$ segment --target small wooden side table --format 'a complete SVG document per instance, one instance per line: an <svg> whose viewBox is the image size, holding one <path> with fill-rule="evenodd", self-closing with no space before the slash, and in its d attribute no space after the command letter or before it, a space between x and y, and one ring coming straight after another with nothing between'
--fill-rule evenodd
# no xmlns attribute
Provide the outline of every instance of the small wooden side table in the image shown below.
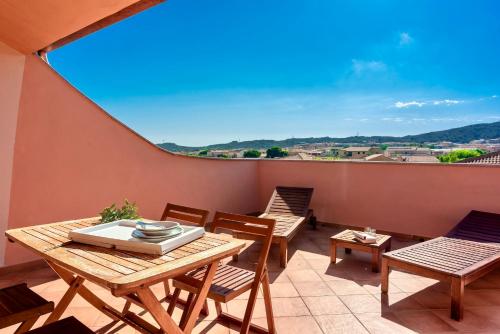
<svg viewBox="0 0 500 334"><path fill-rule="evenodd" d="M336 259L337 247L345 248L346 254L350 254L352 249L358 250L364 252L371 253L372 255L371 263L373 272L380 272L381 256L383 251L390 251L391 247L391 236L388 235L376 234L376 243L370 244L365 244L355 240L354 235L352 230L345 230L329 238L331 241L331 262L336 264Z"/></svg>

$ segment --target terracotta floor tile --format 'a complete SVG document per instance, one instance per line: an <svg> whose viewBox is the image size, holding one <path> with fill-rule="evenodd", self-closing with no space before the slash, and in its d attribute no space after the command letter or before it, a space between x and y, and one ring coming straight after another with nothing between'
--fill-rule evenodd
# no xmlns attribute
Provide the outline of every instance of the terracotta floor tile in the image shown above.
<svg viewBox="0 0 500 334"><path fill-rule="evenodd" d="M334 292L330 288L325 282L297 282L293 283L300 296L323 296L334 295Z"/></svg>
<svg viewBox="0 0 500 334"><path fill-rule="evenodd" d="M368 294L368 291L363 288L362 286L355 282L351 280L335 280L333 281L328 281L327 283L330 288L338 295L342 295L363 294Z"/></svg>
<svg viewBox="0 0 500 334"><path fill-rule="evenodd" d="M325 334L364 334L369 333L362 325L354 315L350 314L342 314L340 315L325 315L315 316L316 320Z"/></svg>
<svg viewBox="0 0 500 334"><path fill-rule="evenodd" d="M202 321L198 323L197 323L192 332L194 334L203 334L207 333L214 334L229 334L230 332L230 328L228 323L226 323L218 321Z"/></svg>
<svg viewBox="0 0 500 334"><path fill-rule="evenodd" d="M482 290L468 289L466 288L464 295L464 304L466 308L471 307L491 306L495 306L494 300L492 300L491 295L491 291L488 293L489 290Z"/></svg>
<svg viewBox="0 0 500 334"><path fill-rule="evenodd" d="M299 296L299 294L292 283L288 282L283 282L281 283L275 283L271 284L271 294L272 298L287 297L295 297Z"/></svg>
<svg viewBox="0 0 500 334"><path fill-rule="evenodd" d="M248 300L244 299L236 299L231 301L227 305L228 313L241 318L244 316L245 311L247 307ZM262 299L257 299L253 313L253 318L261 318L266 316L264 303ZM274 306L274 299L273 301L273 308Z"/></svg>
<svg viewBox="0 0 500 334"><path fill-rule="evenodd" d="M415 300L425 308L430 309L450 309L451 298L450 293L446 293L427 288L427 289L422 290L411 294L411 298Z"/></svg>
<svg viewBox="0 0 500 334"><path fill-rule="evenodd" d="M287 270L287 274L292 283L301 282L321 282L321 278L320 277L314 270L310 269L307 269L303 270Z"/></svg>
<svg viewBox="0 0 500 334"><path fill-rule="evenodd" d="M275 325L278 333L295 334L321 334L323 333L315 320L312 316L299 316L295 317L277 317L275 320Z"/></svg>
<svg viewBox="0 0 500 334"><path fill-rule="evenodd" d="M374 297L381 301L382 305L384 311L392 312L396 311L411 310L421 310L425 308L413 298L412 299L411 294L400 292L398 293L389 293L386 295L380 294L374 294Z"/></svg>
<svg viewBox="0 0 500 334"><path fill-rule="evenodd" d="M419 311L402 311L394 312L394 314L401 324L407 328L420 333L429 333L450 332L457 331L445 321L443 320L430 310L421 310Z"/></svg>
<svg viewBox="0 0 500 334"><path fill-rule="evenodd" d="M311 267L308 261L299 255L297 255L293 257L287 262L287 265L286 270L289 271L294 270L311 269Z"/></svg>
<svg viewBox="0 0 500 334"><path fill-rule="evenodd" d="M372 294L377 294L381 293L381 285L380 280L356 280L356 283L361 286L367 291ZM401 292L401 290L389 282L389 291L391 291L391 293L400 292Z"/></svg>
<svg viewBox="0 0 500 334"><path fill-rule="evenodd" d="M322 296L318 297L303 297L304 301L312 315L343 314L350 313L349 309L345 306L343 302L336 296Z"/></svg>
<svg viewBox="0 0 500 334"><path fill-rule="evenodd" d="M341 300L348 308L351 312L356 314L359 313L382 313L382 306L381 302L372 295L354 295L338 296Z"/></svg>
<svg viewBox="0 0 500 334"><path fill-rule="evenodd" d="M339 280L353 280L353 278L351 274L350 275L350 270L343 269L343 270L336 268L338 267L330 266L325 270L315 269L316 273L320 276L322 280L326 282L330 281Z"/></svg>
<svg viewBox="0 0 500 334"><path fill-rule="evenodd" d="M325 271L331 266L331 263L329 258L324 256L321 258L312 258L306 259L310 267L316 270Z"/></svg>
<svg viewBox="0 0 500 334"><path fill-rule="evenodd" d="M298 252L303 258L308 260L315 259L319 259L321 260L327 258L329 259L329 257L325 257L325 255L323 251L318 247L314 247L316 248L312 251L310 249L309 251L300 249Z"/></svg>
<svg viewBox="0 0 500 334"><path fill-rule="evenodd" d="M415 278L390 278L389 282L404 292L408 292L410 293L419 291L424 289L432 285L431 283L423 281L418 278L414 277Z"/></svg>
<svg viewBox="0 0 500 334"><path fill-rule="evenodd" d="M302 316L311 315L307 307L302 299L298 297L292 298L276 298L272 300L273 312L275 317L285 317Z"/></svg>
<svg viewBox="0 0 500 334"><path fill-rule="evenodd" d="M495 330L499 331L499 326L495 322L491 320L490 314L494 311L487 308L473 309L464 309L464 319L460 321L456 321L450 318L450 310L433 310L432 312L449 325L458 331L469 332L475 332L491 330Z"/></svg>
<svg viewBox="0 0 500 334"><path fill-rule="evenodd" d="M285 271L279 270L281 271L269 271L269 277L270 283L281 282L290 282L290 280Z"/></svg>
<svg viewBox="0 0 500 334"><path fill-rule="evenodd" d="M378 313L363 313L355 315L365 328L372 334L404 334L417 333L401 325L399 321L394 314L390 313L381 314L377 312Z"/></svg>

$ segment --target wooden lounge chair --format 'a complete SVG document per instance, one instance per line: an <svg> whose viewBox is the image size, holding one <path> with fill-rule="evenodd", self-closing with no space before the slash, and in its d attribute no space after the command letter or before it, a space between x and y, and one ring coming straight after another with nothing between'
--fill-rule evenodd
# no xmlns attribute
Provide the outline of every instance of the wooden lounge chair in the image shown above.
<svg viewBox="0 0 500 334"><path fill-rule="evenodd" d="M408 272L450 283L451 287L451 318L458 320L463 319L463 303L465 286L483 276L496 268L500 265L500 214L472 211L444 237L440 237L421 243L384 254L382 262L382 293L388 293L388 282L389 268L398 268Z"/></svg>
<svg viewBox="0 0 500 334"><path fill-rule="evenodd" d="M276 219L276 226L273 235L272 244L280 244L280 265L283 269L287 266L288 254L288 243L296 234L303 225L310 219L315 220L313 216L313 211L309 209L310 202L313 192L313 188L286 187L278 186L274 191L272 196L264 213L258 217Z"/></svg>
<svg viewBox="0 0 500 334"><path fill-rule="evenodd" d="M187 225L197 225L201 227L205 227L209 213L209 211L205 210L168 203L167 203L160 220L162 221L169 220L174 220ZM129 295L122 312L124 314L128 312L132 303L140 306L140 301L138 297L134 295ZM168 281L164 281L165 299L167 302L172 296L170 292L170 287ZM202 310L202 314L208 315L208 308L205 304ZM177 302L184 304L185 300L178 299Z"/></svg>
<svg viewBox="0 0 500 334"><path fill-rule="evenodd" d="M28 288L26 283L20 284L1 289L0 290L0 328L8 327L16 324L21 323L15 332L16 334L27 332L35 323L40 316L52 312L54 308L54 303L46 300Z"/></svg>
<svg viewBox="0 0 500 334"><path fill-rule="evenodd" d="M267 266L267 259L272 239L272 234L276 223L275 220L217 212L211 225L211 233L221 229L232 231L234 236L240 233L251 234L262 241L262 246L256 270L252 271L229 265L222 265L218 267L207 297L215 301L218 318L225 321L241 325L240 333L248 333L250 329L258 333L275 333L275 328L271 301L269 281ZM175 289L172 300L167 311L172 314L181 289L189 292L188 299L181 320L181 328L183 328L185 317L189 312L193 298L199 291L206 268L202 268L172 279ZM250 291L244 318L240 319L232 315L222 312L221 303L226 303L247 291ZM254 309L260 285L262 286L268 329L251 323L252 314Z"/></svg>
<svg viewBox="0 0 500 334"><path fill-rule="evenodd" d="M59 320L30 331L25 334L93 334L95 333L71 315L70 317Z"/></svg>

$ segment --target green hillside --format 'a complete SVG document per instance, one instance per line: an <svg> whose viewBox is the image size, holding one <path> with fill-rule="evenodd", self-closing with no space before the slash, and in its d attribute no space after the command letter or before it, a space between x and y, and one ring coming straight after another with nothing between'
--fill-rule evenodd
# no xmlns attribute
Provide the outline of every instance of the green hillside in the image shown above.
<svg viewBox="0 0 500 334"><path fill-rule="evenodd" d="M157 145L164 149L174 152L189 152L207 149L210 150L216 150L247 149L251 148L258 149L266 149L273 146L286 147L302 144L325 143L354 144L377 144L389 142L426 143L445 141L460 143L469 143L471 140L500 138L500 122L477 124L440 131L432 132L416 135L409 135L401 137L381 136L354 136L342 138L327 137L293 138L282 140L263 140L241 141L243 142L233 141L228 143L211 145L200 147L181 146L174 143L162 143Z"/></svg>

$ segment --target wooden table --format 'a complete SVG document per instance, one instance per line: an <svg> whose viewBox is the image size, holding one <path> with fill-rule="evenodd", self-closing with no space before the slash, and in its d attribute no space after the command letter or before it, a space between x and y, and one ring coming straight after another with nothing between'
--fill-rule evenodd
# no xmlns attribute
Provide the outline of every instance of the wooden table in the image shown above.
<svg viewBox="0 0 500 334"><path fill-rule="evenodd" d="M336 259L337 247L345 248L345 253L350 254L352 249L355 249L364 252L371 253L372 255L371 263L373 272L380 272L381 257L382 251L390 251L391 245L391 237L388 235L376 234L376 243L370 244L365 244L355 240L354 237L353 231L348 229L341 232L331 237L331 262L336 264Z"/></svg>
<svg viewBox="0 0 500 334"><path fill-rule="evenodd" d="M59 319L77 293L100 311L115 320L120 320L133 327L141 333L190 333L199 315L220 260L236 254L245 246L244 241L221 235L208 233L203 237L176 249L161 256L143 254L104 248L72 242L68 237L68 231L75 229L95 225L100 218L85 219L23 228L6 231L6 235L10 241L18 243L40 255L63 280L70 286L47 320L46 325ZM175 323L152 292L150 286L178 275L208 265L200 292L195 298L192 310L182 329ZM160 329L144 320L134 313L129 311L122 313L104 302L85 286L85 280L95 283L109 290L114 296L123 297L141 306L151 314L160 327Z"/></svg>

